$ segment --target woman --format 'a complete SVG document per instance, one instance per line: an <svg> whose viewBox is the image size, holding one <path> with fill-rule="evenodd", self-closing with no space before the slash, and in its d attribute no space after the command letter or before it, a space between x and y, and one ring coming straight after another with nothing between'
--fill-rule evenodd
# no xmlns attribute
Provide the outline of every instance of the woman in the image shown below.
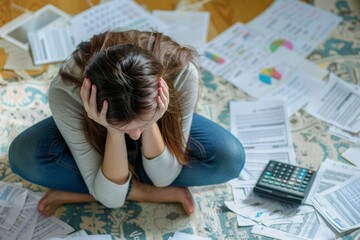
<svg viewBox="0 0 360 240"><path fill-rule="evenodd" d="M145 202L169 202L180 203L186 213L190 215L195 210L187 187L223 183L238 176L244 164L244 151L239 141L226 130L194 112L198 95L199 75L198 70L194 63L196 55L194 51L178 44L160 33L132 31L124 32L108 32L94 36L90 41L81 43L61 69L58 76L52 81L49 91L49 104L53 115L22 132L12 143L9 152L10 165L14 173L29 181L52 189L38 202L39 213L47 216L53 214L60 205L67 203L73 203L97 201L110 208L121 207L126 200Z"/></svg>

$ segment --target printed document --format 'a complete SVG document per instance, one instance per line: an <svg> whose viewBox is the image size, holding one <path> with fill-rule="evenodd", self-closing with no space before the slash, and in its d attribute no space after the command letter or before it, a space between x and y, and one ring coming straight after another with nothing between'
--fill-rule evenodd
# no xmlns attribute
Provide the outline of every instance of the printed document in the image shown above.
<svg viewBox="0 0 360 240"><path fill-rule="evenodd" d="M298 91L305 92L310 82L314 86L314 90L309 93L311 95L318 87L318 82L327 74L327 70L321 68L300 56L290 49L281 45L272 52L266 45L265 38L263 34L241 23L236 23L213 39L206 45L205 53L201 55L200 65L215 75L221 76L234 85L256 98L262 97L266 94L271 95L270 90L274 91L282 86L282 88L272 94L283 98L289 100L293 93ZM290 113L303 106L306 102L303 98L295 102L293 97ZM314 77L309 79L307 75Z"/></svg>
<svg viewBox="0 0 360 240"><path fill-rule="evenodd" d="M276 235L276 239L285 240L290 240L288 239L297 240L326 240L333 239L337 236L326 225L326 224L318 214L314 211L309 213L302 214L297 216L302 216L303 220L301 223L290 223L278 224L274 221L275 223L269 226L256 225L252 228L251 233L269 237L273 238Z"/></svg>
<svg viewBox="0 0 360 240"><path fill-rule="evenodd" d="M355 143L352 146L342 154L342 157L352 163L358 167L360 167L360 141Z"/></svg>
<svg viewBox="0 0 360 240"><path fill-rule="evenodd" d="M328 221L339 233L360 227L360 198L359 194L360 190L360 173L350 179L323 192L315 195L313 199L314 206L322 216L328 220Z"/></svg>
<svg viewBox="0 0 360 240"><path fill-rule="evenodd" d="M19 216L24 205L27 197L28 191L25 189L16 185L3 182L0 182L0 228L3 229L8 230L12 227Z"/></svg>
<svg viewBox="0 0 360 240"><path fill-rule="evenodd" d="M294 51L301 56L306 56L314 50L322 40L324 40L341 21L341 17L301 1L276 0L269 8L248 23L248 26L266 35L268 48L275 51L279 46L283 46Z"/></svg>
<svg viewBox="0 0 360 240"><path fill-rule="evenodd" d="M161 30L167 25L161 21L138 5L135 1L127 0L116 0L97 5L81 13L76 15L70 20L70 24L61 28L53 28L29 33L28 37L35 64L42 64L61 61L66 59L81 41L86 41L94 35L107 31L117 31L130 29L145 30Z"/></svg>
<svg viewBox="0 0 360 240"><path fill-rule="evenodd" d="M314 77L300 70L298 70L293 76L287 79L284 84L281 85L277 88L269 92L259 99L267 99L278 98L283 100L287 105L287 112L289 117L306 105L314 95L318 93L322 88L326 82L319 78Z"/></svg>
<svg viewBox="0 0 360 240"><path fill-rule="evenodd" d="M163 29L163 33L164 33L182 45L188 45L194 47L199 53L203 52L207 41L208 29L210 16L209 12L192 12L176 11L154 10L152 14L162 21L166 23L167 26Z"/></svg>
<svg viewBox="0 0 360 240"><path fill-rule="evenodd" d="M246 68L241 75L229 81L255 98L260 98L268 93L271 96L279 96L284 99L291 100L290 95L298 91L303 92L314 84L314 91L309 91L310 97L317 90L318 90L322 83L320 82L327 74L327 70L321 68L309 61L297 55L291 51L285 48L281 48L265 58L263 58L254 66ZM294 110L290 109L290 114L304 105L308 100L309 95L305 95L305 101L294 102L294 99L290 102L293 106ZM307 78L308 75L312 76L314 78Z"/></svg>
<svg viewBox="0 0 360 240"><path fill-rule="evenodd" d="M242 143L245 149L270 148L292 148L293 144L285 104L280 100L271 100L267 101L241 102L230 101L230 123L231 131Z"/></svg>
<svg viewBox="0 0 360 240"><path fill-rule="evenodd" d="M330 126L328 130L328 131L331 135L336 136L342 139L344 139L351 142L355 142L353 143L360 141L360 133L357 133L359 134L349 132L334 126Z"/></svg>
<svg viewBox="0 0 360 240"><path fill-rule="evenodd" d="M238 186L244 187L248 186L250 187L254 187L263 170L270 160L275 160L289 164L296 164L296 160L295 153L292 149L275 149L257 150L253 150L245 149L246 157L245 164L238 178L230 181L231 184L234 181L238 182Z"/></svg>
<svg viewBox="0 0 360 240"><path fill-rule="evenodd" d="M191 234L180 232L175 232L173 236L168 239L171 240L210 240L210 238L203 237L197 236Z"/></svg>
<svg viewBox="0 0 360 240"><path fill-rule="evenodd" d="M352 166L350 164L332 160L327 158L326 160L322 162L316 174L316 177L311 188L305 203L312 205L312 199L315 194L321 193L330 188L340 184L352 177L360 174L360 168Z"/></svg>
<svg viewBox="0 0 360 240"><path fill-rule="evenodd" d="M330 78L324 88L317 95L312 98L308 104L305 109L311 114L315 117L332 124L340 128L353 133L358 133L360 130L360 93L348 83L333 74L330 74Z"/></svg>

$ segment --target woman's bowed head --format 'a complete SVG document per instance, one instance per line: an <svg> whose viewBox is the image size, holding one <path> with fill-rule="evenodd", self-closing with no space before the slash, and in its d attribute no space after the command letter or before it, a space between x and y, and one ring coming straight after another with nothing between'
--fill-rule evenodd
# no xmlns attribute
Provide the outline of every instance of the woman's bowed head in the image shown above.
<svg viewBox="0 0 360 240"><path fill-rule="evenodd" d="M115 119L114 110L112 111L113 115L108 114L109 104L109 100L103 100L102 107L100 110L98 107L96 95L97 95L97 89L96 85L91 83L89 79L85 78L81 88L80 95L84 104L84 108L89 118L103 126L109 131L118 131L128 135L132 140L138 140L145 129L158 121L167 110L169 102L169 91L166 82L161 78L159 79L157 92L159 94L152 100L157 104L150 104L149 109L142 111L140 116L135 116L131 120L127 115L119 119Z"/></svg>
<svg viewBox="0 0 360 240"><path fill-rule="evenodd" d="M162 203L179 203L187 214L193 213L194 205L188 187L223 183L238 176L246 158L240 141L228 131L212 121L201 116L195 112L199 91L199 72L195 63L197 55L193 49L180 45L167 36L157 32L143 32L131 30L122 32L108 32L94 36L88 41L80 43L69 60L65 62L49 88L49 104L53 115L23 131L11 144L9 151L9 160L12 171L30 182L44 186L50 189L38 204L39 212L44 215L51 215L63 204L98 201L106 207L113 208L121 207L127 201Z"/></svg>

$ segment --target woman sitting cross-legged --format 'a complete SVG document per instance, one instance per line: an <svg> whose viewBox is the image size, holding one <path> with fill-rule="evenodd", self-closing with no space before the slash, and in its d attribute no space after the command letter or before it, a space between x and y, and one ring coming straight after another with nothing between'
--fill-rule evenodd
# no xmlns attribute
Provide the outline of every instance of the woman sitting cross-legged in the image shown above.
<svg viewBox="0 0 360 240"><path fill-rule="evenodd" d="M132 201L162 203L166 202L180 203L185 212L190 215L194 210L194 204L187 187L217 184L223 183L238 176L244 164L245 156L241 143L228 131L217 124L195 113L195 109L199 90L199 73L196 64L196 52L189 48L181 46L163 34L156 32L143 32L133 30L122 32L108 32L94 36L88 41L80 43L69 59L64 63L57 76L51 83L49 91L49 100L52 116L30 127L15 138L10 147L9 158L12 171L30 182L44 186L50 189L37 205L42 215L52 215L61 204L98 201L105 206L111 208L121 207L127 200Z"/></svg>

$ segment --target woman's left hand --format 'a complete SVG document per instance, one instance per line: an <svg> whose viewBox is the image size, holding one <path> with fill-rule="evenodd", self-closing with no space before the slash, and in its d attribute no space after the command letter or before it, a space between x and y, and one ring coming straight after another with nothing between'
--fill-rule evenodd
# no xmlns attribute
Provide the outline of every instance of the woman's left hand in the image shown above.
<svg viewBox="0 0 360 240"><path fill-rule="evenodd" d="M169 101L170 101L169 92L168 86L163 78L161 78L159 82L158 93L157 99L158 103L158 107L153 119L154 119L155 122L159 120L167 110L168 109Z"/></svg>

